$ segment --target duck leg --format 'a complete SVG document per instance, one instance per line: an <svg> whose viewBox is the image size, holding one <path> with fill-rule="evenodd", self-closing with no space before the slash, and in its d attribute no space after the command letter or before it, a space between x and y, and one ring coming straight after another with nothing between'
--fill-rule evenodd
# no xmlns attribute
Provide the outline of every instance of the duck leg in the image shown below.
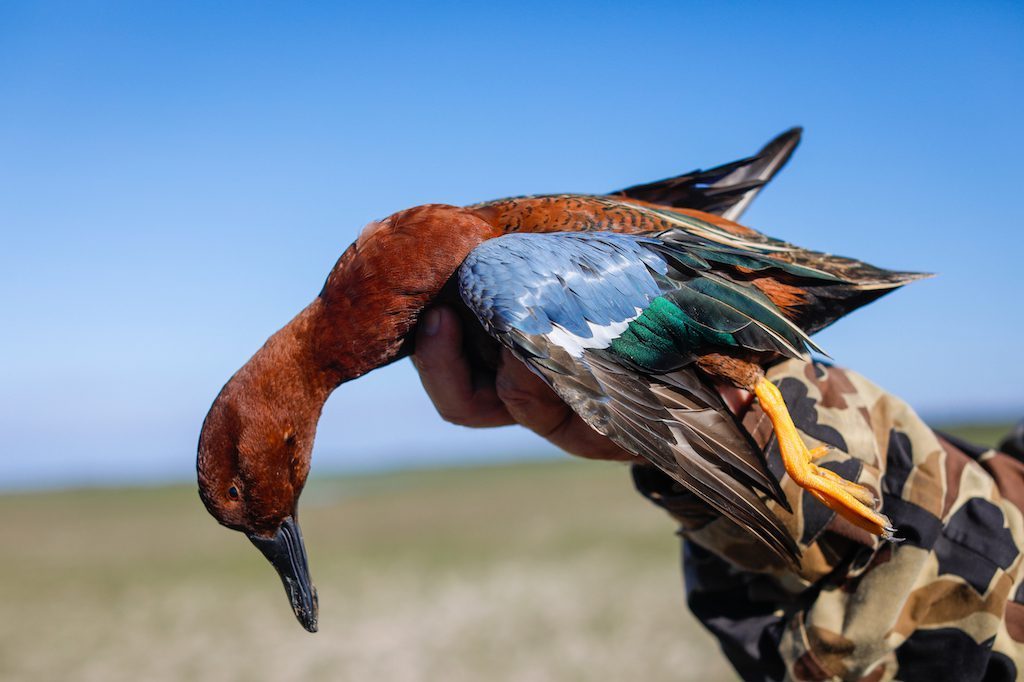
<svg viewBox="0 0 1024 682"><path fill-rule="evenodd" d="M772 422L778 441L785 469L794 482L808 491L821 502L855 525L883 538L891 539L895 530L886 516L875 511L878 502L871 491L813 463L814 460L824 455L828 448L823 446L809 451L796 428L778 388L762 375L752 387L764 411Z"/></svg>

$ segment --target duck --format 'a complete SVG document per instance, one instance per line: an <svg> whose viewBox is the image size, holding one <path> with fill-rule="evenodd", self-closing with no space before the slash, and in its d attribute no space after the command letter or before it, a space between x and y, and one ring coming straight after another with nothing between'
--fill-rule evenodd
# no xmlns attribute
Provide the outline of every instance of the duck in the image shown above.
<svg viewBox="0 0 1024 682"><path fill-rule="evenodd" d="M472 328L464 340L476 361L486 366L504 347L537 374L593 429L669 475L706 504L754 536L768 551L795 565L801 550L765 500L789 510L778 479L769 472L764 453L735 419L714 386L725 383L753 392L773 425L786 475L842 518L882 538L893 539L895 531L874 492L814 463L826 449L807 449L777 388L764 374L773 363L822 351L809 337L854 310L926 274L887 270L853 259L804 249L736 222L754 198L789 160L803 133L796 127L774 138L757 153L734 162L604 194L555 194L507 198L464 206L429 204L406 209L369 224L339 258L315 299L267 341L222 387L203 422L197 452L198 491L207 510L222 525L244 533L278 571L295 617L310 633L318 629L319 605L298 520L298 502L309 473L317 425L326 400L338 386L414 353L416 325L430 305L455 305Z"/></svg>

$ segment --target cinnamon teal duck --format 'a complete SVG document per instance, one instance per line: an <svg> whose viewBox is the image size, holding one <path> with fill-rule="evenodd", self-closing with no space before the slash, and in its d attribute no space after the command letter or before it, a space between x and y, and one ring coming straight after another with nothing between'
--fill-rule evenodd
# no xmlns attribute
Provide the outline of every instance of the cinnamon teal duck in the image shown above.
<svg viewBox="0 0 1024 682"><path fill-rule="evenodd" d="M822 503L860 527L888 539L894 531L871 491L813 463L824 451L808 449L794 426L778 389L764 377L766 365L819 350L810 336L851 311L923 275L881 269L856 260L806 250L735 223L754 196L787 161L801 137L799 128L778 136L756 155L725 165L603 195L565 194L504 199L463 207L434 204L404 210L369 225L338 260L317 298L279 331L229 380L213 403L201 430L197 463L200 495L210 513L223 525L244 532L278 570L296 617L310 632L317 629L317 604L297 516L297 503L308 475L317 423L325 401L337 386L410 354L420 312L437 301L457 305L478 333L468 336L479 362L487 363L501 344L531 368L588 424L627 451L650 461L707 503L761 540L767 550L794 561L800 551L781 522L765 507L764 498L787 504L759 449L730 413L713 384L724 381L754 393L773 423L787 474Z"/></svg>

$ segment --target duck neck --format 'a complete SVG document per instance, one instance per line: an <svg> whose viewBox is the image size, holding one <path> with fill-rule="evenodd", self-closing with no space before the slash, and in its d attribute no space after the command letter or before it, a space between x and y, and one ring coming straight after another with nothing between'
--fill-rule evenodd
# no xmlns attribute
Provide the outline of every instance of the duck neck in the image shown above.
<svg viewBox="0 0 1024 682"><path fill-rule="evenodd" d="M317 389L324 399L338 386L408 355L411 346L408 339L427 300L416 306L397 306L383 313L372 314L356 301L345 298L330 300L320 296L302 312L309 317L301 322L296 337L303 345L317 376ZM301 315L292 322L299 322Z"/></svg>
<svg viewBox="0 0 1024 682"><path fill-rule="evenodd" d="M315 346L312 342L321 315L320 304L314 302L268 339L254 355L226 384L217 400L242 404L247 412L254 412L265 417L271 416L283 426L285 422L301 430L315 429L316 422L332 387L315 354Z"/></svg>
<svg viewBox="0 0 1024 682"><path fill-rule="evenodd" d="M313 371L318 395L325 397L338 385L408 355L411 349L410 336L422 312L436 297L471 250L499 232L473 211L445 205L426 205L400 212L368 227L356 242L346 250L330 273L319 296L285 328Z"/></svg>

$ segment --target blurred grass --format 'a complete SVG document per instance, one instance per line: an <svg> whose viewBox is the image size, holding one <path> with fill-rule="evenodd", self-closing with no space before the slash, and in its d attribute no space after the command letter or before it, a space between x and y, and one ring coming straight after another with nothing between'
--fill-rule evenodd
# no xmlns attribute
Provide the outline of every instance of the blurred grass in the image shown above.
<svg viewBox="0 0 1024 682"><path fill-rule="evenodd" d="M77 490L0 496L0 547L0 679L5 680L556 680L733 680L713 639L691 618L684 604L673 523L633 491L627 469L614 464L564 461L313 479L303 497L302 521L321 604L321 632L309 636L293 619L278 577L242 535L217 527L204 510L192 486ZM1008 432L1009 424L944 427L960 437L991 445Z"/></svg>
<svg viewBox="0 0 1024 682"><path fill-rule="evenodd" d="M1000 442L1012 429L1014 422L972 423L941 423L932 427L977 445L988 447L996 447Z"/></svg>
<svg viewBox="0 0 1024 682"><path fill-rule="evenodd" d="M294 621L278 577L242 535L220 528L208 517L191 486L51 492L0 496L2 560L0 564L0 679L7 680L243 680L708 680L733 679L713 641L688 614L684 604L673 523L633 491L626 468L600 463L563 461L461 469L401 472L312 481L303 497L302 521L321 604L321 632L310 636Z"/></svg>

